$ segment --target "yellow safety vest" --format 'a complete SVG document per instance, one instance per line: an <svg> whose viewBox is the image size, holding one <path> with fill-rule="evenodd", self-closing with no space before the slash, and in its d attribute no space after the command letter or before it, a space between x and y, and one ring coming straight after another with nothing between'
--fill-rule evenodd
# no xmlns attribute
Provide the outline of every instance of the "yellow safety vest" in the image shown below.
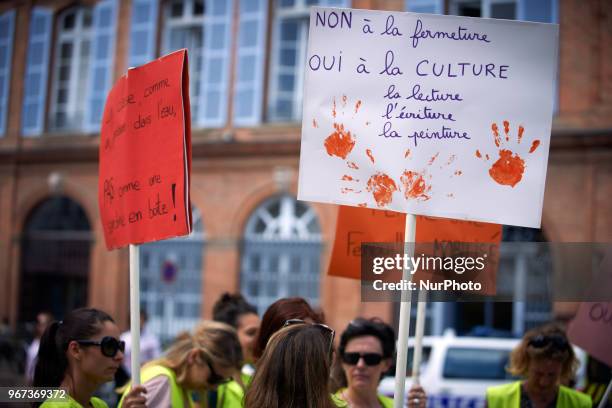
<svg viewBox="0 0 612 408"><path fill-rule="evenodd" d="M488 408L520 408L520 388L521 382L517 381L512 383L488 388L486 394L487 404ZM589 408L592 406L591 399L588 395L582 393L561 385L557 397L556 408Z"/></svg>
<svg viewBox="0 0 612 408"><path fill-rule="evenodd" d="M239 408L243 407L245 390L237 381L231 381L222 385L217 388L217 404L216 408ZM241 379L245 387L249 385L252 377L241 372Z"/></svg>
<svg viewBox="0 0 612 408"><path fill-rule="evenodd" d="M599 383L588 383L584 390L584 393L590 396L593 402L593 405L596 406L600 403L603 396L607 387L607 384ZM612 404L612 394L608 399L607 404Z"/></svg>
<svg viewBox="0 0 612 408"><path fill-rule="evenodd" d="M342 397L342 393L347 389L343 388L336 392L333 396L333 400L337 407L347 407L347 404ZM380 404L383 408L393 408L393 400L387 397L378 394L378 400Z"/></svg>
<svg viewBox="0 0 612 408"><path fill-rule="evenodd" d="M176 374L169 368L159 365L144 366L141 372L141 382L144 384L155 377L162 375L169 379L171 396L171 408L184 408L184 401L186 397L190 408L194 407L190 393L186 392L186 390L179 386L176 380ZM120 402L117 407L121 408L124 399L131 389L131 384L124 392Z"/></svg>
<svg viewBox="0 0 612 408"><path fill-rule="evenodd" d="M39 408L83 408L83 406L71 397L69 395L67 401L48 401L41 404ZM96 397L92 397L90 400L90 405L94 408L108 408L108 405L102 400Z"/></svg>

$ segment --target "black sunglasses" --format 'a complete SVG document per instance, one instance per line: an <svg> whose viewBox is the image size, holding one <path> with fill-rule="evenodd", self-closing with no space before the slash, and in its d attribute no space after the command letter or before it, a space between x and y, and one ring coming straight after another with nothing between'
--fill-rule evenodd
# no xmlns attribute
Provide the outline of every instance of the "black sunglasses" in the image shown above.
<svg viewBox="0 0 612 408"><path fill-rule="evenodd" d="M344 352L341 357L343 362L349 365L357 365L360 359L362 358L367 366L374 366L379 365L383 358L382 354L374 353L363 353L363 354L355 352L348 352L350 353Z"/></svg>
<svg viewBox="0 0 612 408"><path fill-rule="evenodd" d="M125 341L120 341L115 338L110 336L106 336L101 339L101 341L85 340L75 340L78 344L87 346L89 345L96 346L100 346L102 354L107 357L111 358L115 357L118 351L125 352Z"/></svg>
<svg viewBox="0 0 612 408"><path fill-rule="evenodd" d="M312 325L320 330L325 339L329 341L329 347L328 354L331 359L333 348L333 343L335 336L335 331L327 325L319 323L310 323L300 319L289 319L283 324L283 328L289 326L293 325L298 324Z"/></svg>
<svg viewBox="0 0 612 408"><path fill-rule="evenodd" d="M566 338L560 335L537 335L529 340L528 345L537 348L542 348L546 347L550 345L554 349L561 351L565 350L569 348L569 344Z"/></svg>
<svg viewBox="0 0 612 408"><path fill-rule="evenodd" d="M227 383L233 380L231 379L233 378L227 378L220 375L216 372L210 359L205 356L203 358L207 364L210 372L209 376L207 380L207 383L212 386L215 386Z"/></svg>

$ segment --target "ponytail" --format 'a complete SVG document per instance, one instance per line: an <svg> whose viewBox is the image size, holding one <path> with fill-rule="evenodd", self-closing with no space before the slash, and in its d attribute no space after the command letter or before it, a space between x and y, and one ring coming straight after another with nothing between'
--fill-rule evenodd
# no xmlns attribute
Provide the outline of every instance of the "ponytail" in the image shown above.
<svg viewBox="0 0 612 408"><path fill-rule="evenodd" d="M60 322L54 321L47 327L40 340L40 344L34 373L33 382L33 387L59 387L62 381L68 365L68 361L62 344L58 344L58 331L60 328ZM36 407L40 406L41 402L33 404Z"/></svg>
<svg viewBox="0 0 612 408"><path fill-rule="evenodd" d="M237 329L240 317L244 315L252 314L257 315L257 310L254 306L247 302L245 298L240 294L231 294L226 292L217 300L213 306L213 320L225 323Z"/></svg>

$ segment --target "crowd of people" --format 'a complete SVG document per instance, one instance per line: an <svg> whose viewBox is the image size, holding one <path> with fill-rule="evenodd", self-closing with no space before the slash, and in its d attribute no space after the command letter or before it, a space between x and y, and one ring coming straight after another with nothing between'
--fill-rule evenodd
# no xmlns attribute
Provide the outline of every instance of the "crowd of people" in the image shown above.
<svg viewBox="0 0 612 408"><path fill-rule="evenodd" d="M302 298L284 298L273 303L260 319L255 308L240 295L224 294L213 307L213 321L203 321L190 331L180 334L163 354L152 356L141 368L140 385L134 386L129 382L115 390L121 394L118 406L124 408L163 407L286 408L393 407L393 400L377 393L380 380L393 364L396 351L395 332L389 325L378 319L355 318L337 337L334 329L326 325L324 315L316 311ZM48 401L38 405L44 408L106 408L108 404L93 395L101 385L114 379L117 372L126 362L126 334L122 335L111 316L97 309L83 308L72 311L61 321L49 321L39 341L32 382L36 387L60 387L67 390L70 399L62 402ZM523 378L507 385L489 388L485 401L489 408L556 407L591 407L591 397L566 386L575 373L577 360L563 330L553 324L528 332L511 355L510 373ZM407 394L407 407L422 408L427 407L427 395L422 387L414 384Z"/></svg>

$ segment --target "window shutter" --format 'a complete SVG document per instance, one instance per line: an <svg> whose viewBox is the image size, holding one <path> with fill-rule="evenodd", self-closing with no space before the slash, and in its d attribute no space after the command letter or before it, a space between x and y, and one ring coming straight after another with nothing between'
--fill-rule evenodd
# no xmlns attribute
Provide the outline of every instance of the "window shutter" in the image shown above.
<svg viewBox="0 0 612 408"><path fill-rule="evenodd" d="M411 12L421 13L444 14L444 0L406 0L405 9Z"/></svg>
<svg viewBox="0 0 612 408"><path fill-rule="evenodd" d="M260 124L262 120L263 90L266 48L266 34L268 10L268 0L240 0L240 11L238 35L238 46L235 76L235 85L233 101L233 115L234 123L239 126L252 126Z"/></svg>
<svg viewBox="0 0 612 408"><path fill-rule="evenodd" d="M27 59L24 80L24 89L21 122L21 129L23 136L39 136L43 131L47 84L49 69L50 45L52 34L52 11L43 7L34 7L32 11L29 28Z"/></svg>
<svg viewBox="0 0 612 408"><path fill-rule="evenodd" d="M87 103L85 111L85 123L84 130L89 133L95 133L99 132L101 119L107 94L111 87L113 76L116 32L117 10L117 0L103 0L95 5L93 17L93 39L92 52L90 58L89 85L87 95Z"/></svg>
<svg viewBox="0 0 612 408"><path fill-rule="evenodd" d="M233 0L206 0L204 27L203 31L204 39L204 44L199 107L197 122L200 127L221 127L226 124L227 114L227 109L230 55L231 43L231 29L233 6Z"/></svg>
<svg viewBox="0 0 612 408"><path fill-rule="evenodd" d="M11 72L12 54L12 49L14 30L15 10L10 10L0 15L0 138L6 133L8 109L9 105L9 92Z"/></svg>
<svg viewBox="0 0 612 408"><path fill-rule="evenodd" d="M321 0L320 2L320 6L327 7L333 7L346 8L350 7L350 0Z"/></svg>
<svg viewBox="0 0 612 408"><path fill-rule="evenodd" d="M156 57L156 41L158 14L158 0L133 0L132 4L130 37L130 42L128 60L129 67L135 67L146 63L152 60Z"/></svg>
<svg viewBox="0 0 612 408"><path fill-rule="evenodd" d="M518 11L517 9L518 20L527 21L549 23L558 23L558 0L541 0L537 1L519 0L518 3ZM554 86L555 90L553 104L553 114L558 114L559 94L559 89L558 68Z"/></svg>
<svg viewBox="0 0 612 408"><path fill-rule="evenodd" d="M517 10L518 20L526 21L550 23L557 23L556 13L557 15L556 8L557 4L556 0L540 0L536 1L518 0L518 12Z"/></svg>

